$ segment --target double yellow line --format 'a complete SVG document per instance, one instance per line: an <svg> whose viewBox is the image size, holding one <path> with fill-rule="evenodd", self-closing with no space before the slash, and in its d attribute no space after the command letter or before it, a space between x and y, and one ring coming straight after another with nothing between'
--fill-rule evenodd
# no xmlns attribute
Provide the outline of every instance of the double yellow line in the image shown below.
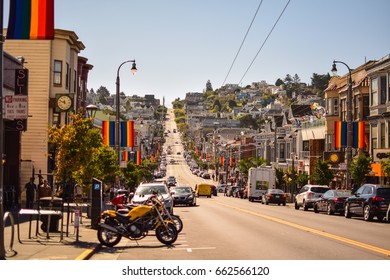
<svg viewBox="0 0 390 280"><path fill-rule="evenodd" d="M290 222L277 218L271 216L265 215L248 210L241 208L218 202L217 204L245 213L260 217L265 219L289 226L297 229L315 234L336 240L352 245L382 254L390 258L390 250L388 250L378 247L367 244L343 237L322 231L304 226Z"/></svg>

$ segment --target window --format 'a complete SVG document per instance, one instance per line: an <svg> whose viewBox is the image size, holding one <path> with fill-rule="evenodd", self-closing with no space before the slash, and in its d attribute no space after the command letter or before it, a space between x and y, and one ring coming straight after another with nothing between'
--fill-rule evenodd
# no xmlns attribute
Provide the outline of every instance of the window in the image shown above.
<svg viewBox="0 0 390 280"><path fill-rule="evenodd" d="M70 64L66 63L66 79L65 86L67 90L69 88L70 76L69 69L70 71L69 66L69 65Z"/></svg>
<svg viewBox="0 0 390 280"><path fill-rule="evenodd" d="M281 143L279 147L279 157L280 159L284 159L285 157L285 143Z"/></svg>
<svg viewBox="0 0 390 280"><path fill-rule="evenodd" d="M56 60L54 62L54 74L53 81L54 85L62 85L62 61Z"/></svg>
<svg viewBox="0 0 390 280"><path fill-rule="evenodd" d="M77 89L77 73L75 69L74 71L74 80L73 84L74 82L73 88L73 92L76 92L74 93L78 92Z"/></svg>
<svg viewBox="0 0 390 280"><path fill-rule="evenodd" d="M385 127L385 123L381 123L380 126L380 147L378 148L386 148L385 143L386 136Z"/></svg>
<svg viewBox="0 0 390 280"><path fill-rule="evenodd" d="M354 106L353 120L355 120L359 118L359 106L360 108L359 104L360 106L359 101L359 97L357 94L354 98L354 102L353 106L354 104L353 108Z"/></svg>
<svg viewBox="0 0 390 280"><path fill-rule="evenodd" d="M374 124L371 128L371 142L372 140L371 147L372 149L377 148L378 148L377 145L377 136L378 138L377 131L377 126L375 125L374 127Z"/></svg>
<svg viewBox="0 0 390 280"><path fill-rule="evenodd" d="M309 141L303 141L302 145L303 144L302 150L305 151L309 151Z"/></svg>
<svg viewBox="0 0 390 280"><path fill-rule="evenodd" d="M366 119L369 115L369 96L363 96L363 119Z"/></svg>
<svg viewBox="0 0 390 280"><path fill-rule="evenodd" d="M333 115L333 106L332 102L333 100L332 98L328 98L327 101L327 108L326 108L329 115Z"/></svg>
<svg viewBox="0 0 390 280"><path fill-rule="evenodd" d="M346 99L342 99L341 102L341 114L340 118L342 121L346 121L346 114L347 110L346 105Z"/></svg>
<svg viewBox="0 0 390 280"><path fill-rule="evenodd" d="M371 106L375 106L378 105L378 88L377 79L376 77L371 79L371 95L370 93L371 101Z"/></svg>
<svg viewBox="0 0 390 280"><path fill-rule="evenodd" d="M388 99L390 102L390 73L389 71L387 76L388 84Z"/></svg>
<svg viewBox="0 0 390 280"><path fill-rule="evenodd" d="M339 100L338 98L334 98L334 115L339 115Z"/></svg>
<svg viewBox="0 0 390 280"><path fill-rule="evenodd" d="M387 84L387 80L386 76L381 76L380 79L380 104L385 104L386 102L386 98Z"/></svg>

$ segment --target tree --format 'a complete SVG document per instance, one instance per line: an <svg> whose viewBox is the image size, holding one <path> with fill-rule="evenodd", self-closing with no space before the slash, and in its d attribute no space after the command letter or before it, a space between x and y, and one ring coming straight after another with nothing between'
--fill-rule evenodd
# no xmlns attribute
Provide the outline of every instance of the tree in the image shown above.
<svg viewBox="0 0 390 280"><path fill-rule="evenodd" d="M366 182L366 178L367 174L371 171L371 165L372 159L364 154L366 153L362 153L360 154L351 163L350 170L351 178L355 181L353 182L359 185L359 186L362 184Z"/></svg>
<svg viewBox="0 0 390 280"><path fill-rule="evenodd" d="M64 183L73 178L78 184L90 183L93 177L101 178L104 180L111 179L111 176L115 177L118 170L116 162L116 154L103 145L100 129L92 128L92 119L84 117L82 113L71 115L71 123L60 127L53 127L49 129L49 143L55 146L55 166L54 173L56 183Z"/></svg>
<svg viewBox="0 0 390 280"><path fill-rule="evenodd" d="M206 91L205 89L206 92L213 91L213 88L209 79L206 83Z"/></svg>
<svg viewBox="0 0 390 280"><path fill-rule="evenodd" d="M311 82L312 86L317 92L317 94L321 96L326 88L327 88L330 78L330 77L329 73L324 75L320 75L315 73L313 73L313 75L311 78Z"/></svg>
<svg viewBox="0 0 390 280"><path fill-rule="evenodd" d="M285 85L284 84L284 83L282 79L278 78L276 82L275 81L275 86Z"/></svg>
<svg viewBox="0 0 390 280"><path fill-rule="evenodd" d="M332 180L334 176L332 171L330 170L328 161L324 161L318 160L315 165L313 173L310 178L313 183L321 185L329 185L329 184Z"/></svg>
<svg viewBox="0 0 390 280"><path fill-rule="evenodd" d="M110 93L106 87L102 86L100 86L100 87L96 92L96 93L98 97L99 102L102 104L107 104L107 100L110 95Z"/></svg>

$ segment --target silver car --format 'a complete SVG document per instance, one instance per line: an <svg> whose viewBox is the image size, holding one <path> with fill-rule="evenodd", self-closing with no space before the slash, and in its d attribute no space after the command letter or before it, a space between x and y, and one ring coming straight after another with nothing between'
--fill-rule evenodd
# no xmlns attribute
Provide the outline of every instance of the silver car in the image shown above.
<svg viewBox="0 0 390 280"><path fill-rule="evenodd" d="M301 207L303 207L303 210L306 211L310 208L313 208L315 202L320 198L322 194L329 190L329 187L325 185L314 185L308 184L304 186L303 186L295 197L295 209L297 210Z"/></svg>
<svg viewBox="0 0 390 280"><path fill-rule="evenodd" d="M167 210L171 213L172 213L173 209L173 199L165 183L145 183L144 184L140 184L140 185L136 190L132 199L130 203L134 205L139 205L144 203L151 195L156 194L161 194L163 198L163 202Z"/></svg>

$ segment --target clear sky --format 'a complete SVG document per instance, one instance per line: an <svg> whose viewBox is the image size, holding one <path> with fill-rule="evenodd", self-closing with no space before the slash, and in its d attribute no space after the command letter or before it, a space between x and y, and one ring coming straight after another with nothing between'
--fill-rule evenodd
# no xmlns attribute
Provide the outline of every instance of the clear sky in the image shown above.
<svg viewBox="0 0 390 280"><path fill-rule="evenodd" d="M186 92L202 92L209 79L214 89L221 87L258 7L262 3L251 29L232 69L226 83L238 84L242 80L242 86L263 80L273 85L278 78L284 79L287 74L298 75L302 81L311 84L312 73L323 74L329 73L334 59L344 61L351 68L355 68L367 61L380 59L390 53L390 0L291 0L281 18L265 43L266 38L289 0L144 0L140 1L126 0L55 0L55 28L70 30L74 31L87 48L79 54L88 58L88 62L94 66L89 75L88 87L97 90L102 84L114 95L117 69L122 62L133 59L137 62L138 73L134 77L130 73L131 64L126 64L120 69L121 89L127 95L138 95L153 94L162 100L165 96L165 105L171 108L171 102L177 98L184 99ZM8 26L8 17L9 1L4 0L4 27ZM244 77L245 72L263 44L262 48L252 66ZM338 65L339 74L343 75L348 71L343 65Z"/></svg>

